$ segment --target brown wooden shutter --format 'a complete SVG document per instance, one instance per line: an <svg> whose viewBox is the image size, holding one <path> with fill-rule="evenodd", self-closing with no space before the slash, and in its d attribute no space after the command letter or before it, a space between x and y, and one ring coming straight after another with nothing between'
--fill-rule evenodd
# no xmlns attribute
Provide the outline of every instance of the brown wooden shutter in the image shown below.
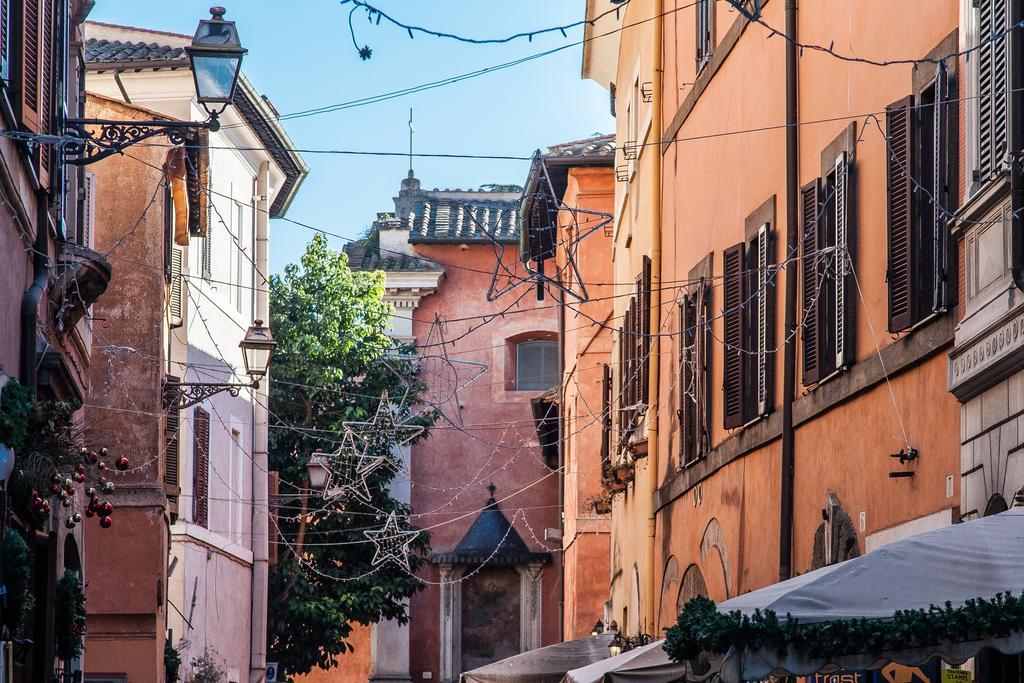
<svg viewBox="0 0 1024 683"><path fill-rule="evenodd" d="M914 193L911 179L915 172L913 163L915 146L914 97L907 97L889 106L886 111L887 133L889 148L887 164L888 284L889 331L896 332L910 328L916 321L914 284L916 267L916 251L913 238L914 208Z"/></svg>
<svg viewBox="0 0 1024 683"><path fill-rule="evenodd" d="M601 444L601 458L602 464L610 461L611 431L612 427L611 418L611 394L612 390L611 385L612 381L611 370L609 364L603 364L602 369L601 392L601 423L602 427Z"/></svg>
<svg viewBox="0 0 1024 683"><path fill-rule="evenodd" d="M20 48L21 84L19 114L22 126L29 131L38 133L40 129L40 65L40 28L41 24L40 5L43 0L23 0L22 5L22 38Z"/></svg>
<svg viewBox="0 0 1024 683"><path fill-rule="evenodd" d="M41 19L39 56L40 60L39 70L40 76L39 88L40 124L40 132L44 134L53 134L53 120L54 112L53 99L55 87L55 68L54 61L56 57L54 34L54 22L55 0L40 0L41 5L40 12ZM50 188L52 147L48 145L39 145L39 176L41 187Z"/></svg>
<svg viewBox="0 0 1024 683"><path fill-rule="evenodd" d="M11 35L11 0L0 0L0 79L9 82L11 77L11 48L12 44Z"/></svg>
<svg viewBox="0 0 1024 683"><path fill-rule="evenodd" d="M931 122L932 130L932 176L930 180L933 198L929 211L931 215L931 234L925 236L931 247L930 259L932 264L931 288L922 288L921 310L941 313L947 311L949 295L947 274L951 267L949 249L950 239L947 229L947 212L955 209L949 199L952 194L951 189L958 180L951 171L949 160L950 151L949 138L951 114L948 73L944 61L937 65L934 86L934 103Z"/></svg>
<svg viewBox="0 0 1024 683"><path fill-rule="evenodd" d="M268 529L269 533L268 546L268 564L272 566L276 565L278 561L278 545L281 541L281 535L278 530L279 528L279 508L277 504L279 500L280 482L279 472L275 471L268 471L268 498L271 503L268 510L269 522Z"/></svg>
<svg viewBox="0 0 1024 683"><path fill-rule="evenodd" d="M641 403L645 406L649 405L650 393L650 375L652 342L651 331L652 309L652 263L650 257L644 256L643 259L641 279L642 301L641 322L638 336L642 357L641 375L639 384L641 388Z"/></svg>
<svg viewBox="0 0 1024 683"><path fill-rule="evenodd" d="M166 412L164 435L164 458L165 462L164 477L165 491L169 497L175 497L180 494L179 471L179 444L180 412L176 405L167 407ZM179 377L167 376L164 382L175 383L180 381Z"/></svg>
<svg viewBox="0 0 1024 683"><path fill-rule="evenodd" d="M695 300L694 362L694 391L696 404L695 457L700 457L710 449L711 393L708 389L711 381L710 349L713 336L711 322L711 287L703 278L696 291Z"/></svg>
<svg viewBox="0 0 1024 683"><path fill-rule="evenodd" d="M209 463L210 441L210 414L202 408L196 407L193 414L194 454L193 465L194 469L193 478L193 523L203 527L208 527L209 517Z"/></svg>
<svg viewBox="0 0 1024 683"><path fill-rule="evenodd" d="M680 464L687 464L696 457L696 412L698 401L695 389L695 365L696 361L694 343L696 336L696 307L693 297L686 295L679 307L678 313L680 322L679 337L679 407L678 415L680 426Z"/></svg>
<svg viewBox="0 0 1024 683"><path fill-rule="evenodd" d="M770 224L764 223L758 230L757 236L752 243L751 252L756 261L756 267L747 282L751 283L749 290L757 293L747 295L753 305L752 329L748 336L754 356L749 366L754 369L753 398L747 408L759 416L768 414L772 409L774 386L774 372L775 282L777 275L770 270L774 262L772 255L772 233Z"/></svg>
<svg viewBox="0 0 1024 683"><path fill-rule="evenodd" d="M723 310L724 332L723 399L723 424L726 429L741 427L744 422L744 399L745 379L744 374L745 328L744 324L746 297L744 282L744 257L745 245L740 243L726 249L723 254Z"/></svg>
<svg viewBox="0 0 1024 683"><path fill-rule="evenodd" d="M843 367L851 360L853 348L850 338L852 312L849 301L853 286L848 280L853 257L849 235L849 155L844 151L837 156L834 172L835 183L834 188L834 242L836 249L833 257L835 266L834 335L834 369Z"/></svg>
<svg viewBox="0 0 1024 683"><path fill-rule="evenodd" d="M817 253L819 241L818 217L819 203L819 181L815 180L801 188L802 233L801 269L802 279L802 315L800 320L802 340L802 380L804 385L813 384L820 379L821 362L819 300L822 293L819 264L820 258Z"/></svg>

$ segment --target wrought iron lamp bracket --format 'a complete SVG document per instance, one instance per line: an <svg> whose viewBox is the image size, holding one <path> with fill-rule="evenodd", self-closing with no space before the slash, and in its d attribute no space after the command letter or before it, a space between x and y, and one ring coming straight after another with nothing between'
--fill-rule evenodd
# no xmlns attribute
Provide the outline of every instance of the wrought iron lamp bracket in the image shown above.
<svg viewBox="0 0 1024 683"><path fill-rule="evenodd" d="M65 133L68 138L63 144L63 152L66 163L70 165L88 165L124 151L127 147L157 136L166 136L172 145L185 145L198 130L216 131L221 127L216 114L211 114L210 118L204 122L148 120L144 121L122 121L99 119L82 119L74 118L65 120Z"/></svg>
<svg viewBox="0 0 1024 683"><path fill-rule="evenodd" d="M164 408L174 408L181 410L198 404L215 395L227 391L232 397L237 397L242 389L257 389L259 386L258 382L254 381L248 384L240 383L190 383L170 382L164 383L163 400Z"/></svg>

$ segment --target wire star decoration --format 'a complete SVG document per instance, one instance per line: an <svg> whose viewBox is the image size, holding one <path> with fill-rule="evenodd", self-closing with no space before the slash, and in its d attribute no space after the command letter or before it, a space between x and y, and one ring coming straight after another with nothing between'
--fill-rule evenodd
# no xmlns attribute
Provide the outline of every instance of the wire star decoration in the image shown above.
<svg viewBox="0 0 1024 683"><path fill-rule="evenodd" d="M375 551L371 565L378 567L386 562L391 561L407 572L411 572L409 547L419 535L419 531L402 531L398 523L396 514L392 511L388 517L383 528L376 530L369 530L362 533L375 544Z"/></svg>
<svg viewBox="0 0 1024 683"><path fill-rule="evenodd" d="M346 438L350 438L361 447L360 460L357 471L361 476L366 477L377 469L390 463L392 450L407 445L424 431L424 427L400 422L398 408L392 404L387 391L383 391L376 414L370 421L350 421L342 423L346 431Z"/></svg>
<svg viewBox="0 0 1024 683"><path fill-rule="evenodd" d="M351 434L346 433L339 449L332 454L324 455L324 462L328 469L328 480L324 488L323 498L328 501L339 499L350 500L357 499L369 504L372 500L367 479L367 473L361 472L362 457L355 449L355 445Z"/></svg>

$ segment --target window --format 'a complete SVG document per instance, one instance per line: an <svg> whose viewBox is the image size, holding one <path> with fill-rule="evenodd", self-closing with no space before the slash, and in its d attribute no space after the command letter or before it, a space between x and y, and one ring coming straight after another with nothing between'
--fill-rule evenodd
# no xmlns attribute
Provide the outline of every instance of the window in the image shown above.
<svg viewBox="0 0 1024 683"><path fill-rule="evenodd" d="M977 105L975 143L977 147L973 177L974 181L984 181L1001 171L1008 146L1009 74L1009 26L1010 3L1017 0L974 0L974 5L977 9L977 39L980 43L974 62Z"/></svg>
<svg viewBox="0 0 1024 683"><path fill-rule="evenodd" d="M51 134L54 104L53 100L55 79L54 12L57 5L50 0L25 0L12 6L9 1L0 2L0 46L0 69L13 73L8 83L15 94L18 116L23 127L32 133ZM33 165L38 173L41 186L49 187L52 149L47 145L38 145L32 153ZM14 44L9 30L20 25L20 34L17 48L11 49ZM17 21L11 21L11 9L20 13ZM15 69L9 69L13 60ZM9 60L13 52L16 59Z"/></svg>
<svg viewBox="0 0 1024 683"><path fill-rule="evenodd" d="M680 462L684 465L691 464L709 451L710 398L707 389L710 382L709 371L709 345L711 337L709 322L710 299L711 291L705 279L701 277L700 282L690 288L680 304L678 312L679 326L679 360L678 383L679 388Z"/></svg>
<svg viewBox="0 0 1024 683"><path fill-rule="evenodd" d="M946 224L956 180L955 161L949 155L951 127L955 125L950 109L947 71L940 63L931 82L919 92L916 107L914 97L910 96L888 107L886 115L889 152L887 162L888 189L887 212L888 234L888 268L889 330L895 332L907 330L931 314L945 312L949 304L949 275L951 271Z"/></svg>
<svg viewBox="0 0 1024 683"><path fill-rule="evenodd" d="M173 499L173 503L176 505L178 495L180 491L179 486L179 441L178 436L180 425L180 412L175 404L166 409L166 416L164 432L164 455L165 465L164 478L165 490L168 496ZM165 382L170 383L180 382L180 378L172 376L167 376Z"/></svg>
<svg viewBox="0 0 1024 683"><path fill-rule="evenodd" d="M611 370L609 364L603 364L602 369L601 392L601 422L602 426L601 447L601 457L602 465L610 461L612 425L611 404L612 381Z"/></svg>
<svg viewBox="0 0 1024 683"><path fill-rule="evenodd" d="M723 393L723 426L727 429L737 428L770 412L773 390L774 351L770 348L774 341L774 281L770 277L772 237L770 223L764 223L755 229L747 241L726 249L723 255L723 298L724 343Z"/></svg>
<svg viewBox="0 0 1024 683"><path fill-rule="evenodd" d="M714 29L714 6L715 0L696 0L696 63L698 73L709 62L714 43L713 33Z"/></svg>
<svg viewBox="0 0 1024 683"><path fill-rule="evenodd" d="M209 515L209 463L210 441L210 413L199 407L195 407L193 414L193 434L194 438L193 461L193 506L192 523L204 527L208 527Z"/></svg>
<svg viewBox="0 0 1024 683"><path fill-rule="evenodd" d="M853 352L850 298L854 290L850 277L850 266L852 262L849 216L849 153L844 150L836 154L833 167L826 172L824 179L815 180L802 188L801 197L803 239L802 264L802 346L803 384L809 385L824 379L849 364Z"/></svg>
<svg viewBox="0 0 1024 683"><path fill-rule="evenodd" d="M236 272L237 274L235 292L236 304L236 309L239 313L243 313L243 293L245 265L246 256L245 249L245 238L244 217L243 204L236 202L235 207L237 244L236 247Z"/></svg>
<svg viewBox="0 0 1024 683"><path fill-rule="evenodd" d="M558 385L558 345L556 341L541 340L521 342L516 345L516 390L531 390L544 391Z"/></svg>
<svg viewBox="0 0 1024 683"><path fill-rule="evenodd" d="M201 261L201 270L203 279L208 280L212 280L212 249L213 227L214 193L212 179L212 166L208 169L207 182L208 186L207 215L207 220L206 231L202 238Z"/></svg>

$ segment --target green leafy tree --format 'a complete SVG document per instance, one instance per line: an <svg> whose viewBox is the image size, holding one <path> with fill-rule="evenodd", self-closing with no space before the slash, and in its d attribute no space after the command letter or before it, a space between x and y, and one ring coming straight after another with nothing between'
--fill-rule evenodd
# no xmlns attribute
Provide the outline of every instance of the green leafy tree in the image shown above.
<svg viewBox="0 0 1024 683"><path fill-rule="evenodd" d="M320 235L309 244L300 264L287 265L283 275L271 277L271 329L278 346L274 353L270 400L270 466L280 474L281 503L272 536L278 544L278 560L269 573L268 651L287 677L308 673L314 667L329 668L354 649L349 639L353 627L391 619L407 622L405 601L422 587L420 582L392 561L373 567L375 546L363 532L381 528L388 513L395 512L402 521L411 509L393 498L388 488L398 469L388 439L371 438L366 455L388 457L388 465L376 468L369 476L370 503L355 498L326 501L315 492L305 498L293 496L308 487L306 464L314 451L333 452L340 444L346 421L367 421L376 413L382 393L386 390L404 422L429 427L435 416L415 403L422 388L414 364L387 355L394 343L385 333L392 307L383 300L383 274L350 271L345 254L331 250ZM422 532L410 546L413 572L424 562L430 538ZM403 520L403 531L413 529Z"/></svg>

